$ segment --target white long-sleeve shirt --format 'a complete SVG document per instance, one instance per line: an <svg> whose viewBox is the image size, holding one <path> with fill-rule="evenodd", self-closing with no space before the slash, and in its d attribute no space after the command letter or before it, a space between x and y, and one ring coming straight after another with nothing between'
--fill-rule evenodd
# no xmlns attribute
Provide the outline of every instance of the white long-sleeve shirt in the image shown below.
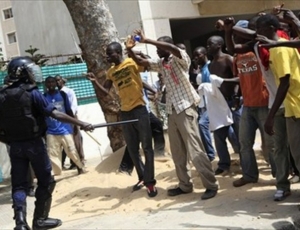
<svg viewBox="0 0 300 230"><path fill-rule="evenodd" d="M73 114L76 115L78 111L78 104L76 95L73 89L69 88L65 86L64 86L60 89L63 91L67 94L70 104Z"/></svg>
<svg viewBox="0 0 300 230"><path fill-rule="evenodd" d="M200 96L205 96L207 102L206 106L209 119L210 123L209 124L209 128L212 132L220 128L233 124L233 120L232 113L224 97L219 89L223 81L223 79L215 75L210 75L211 83L203 83L199 85L198 90Z"/></svg>

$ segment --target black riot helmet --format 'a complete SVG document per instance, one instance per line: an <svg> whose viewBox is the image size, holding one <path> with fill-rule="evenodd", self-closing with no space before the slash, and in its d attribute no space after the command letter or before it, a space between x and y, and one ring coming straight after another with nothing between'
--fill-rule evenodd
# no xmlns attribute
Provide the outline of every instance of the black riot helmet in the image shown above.
<svg viewBox="0 0 300 230"><path fill-rule="evenodd" d="M9 63L7 68L8 70L8 78L10 82L16 82L20 80L21 79L27 79L32 82L42 82L42 74L41 70L39 66L35 64L31 58L26 56L20 56L22 57L17 57L12 59Z"/></svg>

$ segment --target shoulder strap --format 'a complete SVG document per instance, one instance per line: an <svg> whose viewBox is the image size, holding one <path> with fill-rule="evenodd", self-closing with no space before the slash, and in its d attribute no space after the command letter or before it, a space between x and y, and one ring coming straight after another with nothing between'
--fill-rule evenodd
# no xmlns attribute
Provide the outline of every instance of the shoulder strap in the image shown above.
<svg viewBox="0 0 300 230"><path fill-rule="evenodd" d="M65 109L66 107L67 95L64 91L61 90L59 91L64 101L64 103ZM69 110L66 109L66 111L66 112L69 116L74 117L73 111L71 109Z"/></svg>
<svg viewBox="0 0 300 230"><path fill-rule="evenodd" d="M67 96L65 92L61 90L59 91L62 97L63 97L64 103L66 105Z"/></svg>

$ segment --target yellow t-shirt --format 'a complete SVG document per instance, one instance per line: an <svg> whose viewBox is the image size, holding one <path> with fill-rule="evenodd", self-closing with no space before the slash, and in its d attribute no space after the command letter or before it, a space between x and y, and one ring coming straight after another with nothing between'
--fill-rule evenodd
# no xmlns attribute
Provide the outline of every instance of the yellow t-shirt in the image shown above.
<svg viewBox="0 0 300 230"><path fill-rule="evenodd" d="M140 105L145 105L143 98L143 84L139 72L142 72L144 70L143 67L137 65L132 58L126 58L122 63L116 66L112 66L107 73L107 79L112 80L115 87L119 95L121 102L121 111L129 111L136 107Z"/></svg>
<svg viewBox="0 0 300 230"><path fill-rule="evenodd" d="M297 49L293 48L283 47L270 48L270 57L269 59L270 63L270 67L275 77L276 83L278 87L280 78L290 74L290 85L286 97L284 101L285 111L285 117L293 117L300 118L300 56Z"/></svg>

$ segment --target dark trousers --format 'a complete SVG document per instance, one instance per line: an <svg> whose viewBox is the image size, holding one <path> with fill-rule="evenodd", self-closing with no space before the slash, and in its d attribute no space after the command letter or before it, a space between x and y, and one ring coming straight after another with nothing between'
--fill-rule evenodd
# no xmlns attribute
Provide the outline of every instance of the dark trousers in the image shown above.
<svg viewBox="0 0 300 230"><path fill-rule="evenodd" d="M164 154L165 146L165 140L163 130L163 126L161 120L156 117L151 111L149 114L150 120L150 124L152 133L152 137L154 141L154 151L155 155L159 156L163 156L165 153ZM126 172L130 175L132 173L134 166L133 162L131 158L127 147L126 146L124 153L124 154L119 167L120 171Z"/></svg>
<svg viewBox="0 0 300 230"><path fill-rule="evenodd" d="M12 142L10 145L11 174L11 176L13 205L14 209L23 209L26 205L26 193L29 185L28 180L29 163L30 163L37 179L37 194L39 190L47 190L50 184L53 180L51 173L51 165L45 146L43 138L38 138L29 141L17 142Z"/></svg>
<svg viewBox="0 0 300 230"><path fill-rule="evenodd" d="M164 155L165 146L165 142L163 129L163 125L160 119L158 119L151 111L149 114L151 130L152 131L152 135L154 142L154 153L157 155Z"/></svg>
<svg viewBox="0 0 300 230"><path fill-rule="evenodd" d="M138 180L143 180L145 185L155 184L156 182L154 178L154 152L152 146L152 135L150 123L149 114L145 106L139 106L129 111L122 111L121 114L122 120L126 120L139 119L139 121L134 123L126 124L123 125L123 133L127 146L128 151L135 167L138 175ZM141 142L142 147L145 157L145 165L142 161L139 152L139 148Z"/></svg>

